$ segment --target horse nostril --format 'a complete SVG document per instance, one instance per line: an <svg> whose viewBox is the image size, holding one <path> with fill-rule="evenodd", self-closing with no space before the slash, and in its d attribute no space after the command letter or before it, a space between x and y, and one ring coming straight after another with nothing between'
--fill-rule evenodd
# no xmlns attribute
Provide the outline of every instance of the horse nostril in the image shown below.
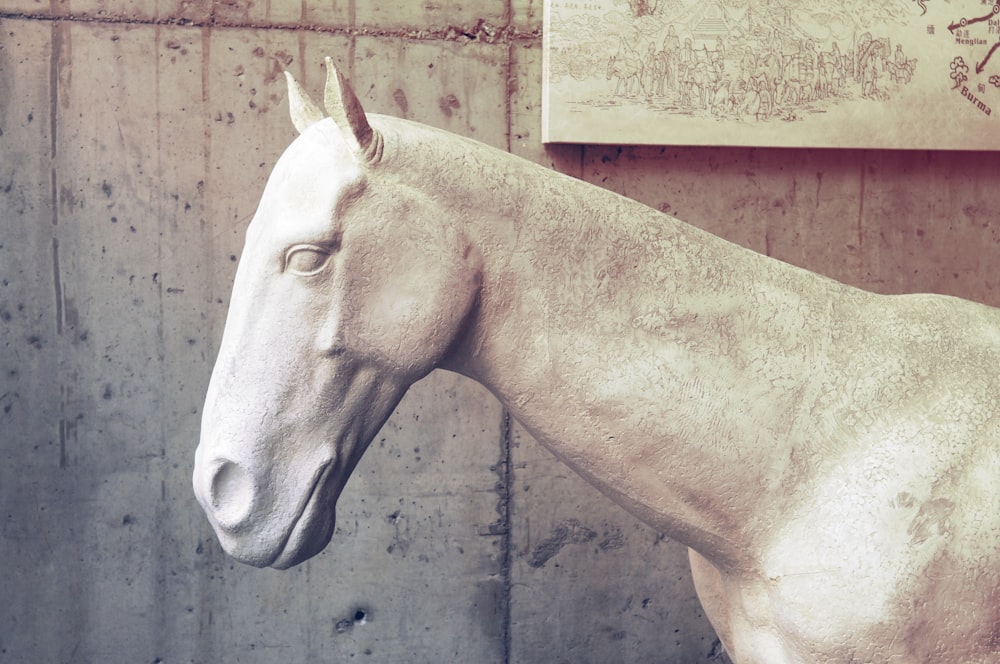
<svg viewBox="0 0 1000 664"><path fill-rule="evenodd" d="M210 494L211 503L215 519L219 526L227 530L235 530L246 522L251 513L255 491L253 482L250 473L234 462L225 461L217 467L211 483Z"/></svg>

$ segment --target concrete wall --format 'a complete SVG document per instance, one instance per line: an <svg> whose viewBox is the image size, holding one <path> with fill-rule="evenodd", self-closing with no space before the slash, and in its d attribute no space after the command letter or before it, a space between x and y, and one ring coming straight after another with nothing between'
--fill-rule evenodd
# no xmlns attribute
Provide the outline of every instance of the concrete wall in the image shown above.
<svg viewBox="0 0 1000 664"><path fill-rule="evenodd" d="M341 501L335 542L315 560L288 572L258 571L232 562L222 553L189 490L202 400L219 340L242 235L272 164L292 137L280 68L288 67L313 92L322 86L321 58L328 53L349 73L367 110L403 116L476 138L641 200L746 246L872 290L948 292L998 305L999 157L989 154L544 146L540 145L541 0L455 2L264 0L5 0L0 11L0 561L0 661L21 662L516 662L692 662L709 660L714 638L695 601L683 548L635 521L577 478L526 435L479 386L448 374L435 374L413 388L364 458Z"/></svg>

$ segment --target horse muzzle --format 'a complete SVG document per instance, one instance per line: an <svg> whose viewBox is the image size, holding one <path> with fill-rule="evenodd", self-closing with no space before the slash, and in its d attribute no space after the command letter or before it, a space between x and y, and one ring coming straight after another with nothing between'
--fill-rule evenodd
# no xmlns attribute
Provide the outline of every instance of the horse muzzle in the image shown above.
<svg viewBox="0 0 1000 664"><path fill-rule="evenodd" d="M314 473L312 482L304 483L307 489L293 505L282 505L277 494L282 492L272 483L234 460L219 458L204 462L197 454L193 482L195 494L226 553L244 563L258 567L289 568L317 555L329 542L334 532L336 492L332 492L330 479L333 463L322 464Z"/></svg>

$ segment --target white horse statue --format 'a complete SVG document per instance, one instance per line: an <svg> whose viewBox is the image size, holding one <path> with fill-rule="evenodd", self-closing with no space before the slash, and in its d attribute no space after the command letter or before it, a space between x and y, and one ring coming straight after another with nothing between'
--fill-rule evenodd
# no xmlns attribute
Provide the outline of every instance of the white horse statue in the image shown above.
<svg viewBox="0 0 1000 664"><path fill-rule="evenodd" d="M457 372L484 384L537 439L565 463L642 521L690 547L694 581L708 617L735 663L995 664L1000 661L1000 310L947 296L871 294L746 250L625 198L461 137L395 118L367 114L329 59L324 114L289 76L291 117L301 133L276 164L246 237L220 352L209 387L194 472L195 491L226 552L251 565L288 568L318 553L332 539L335 503L353 468L408 387L437 367Z"/></svg>

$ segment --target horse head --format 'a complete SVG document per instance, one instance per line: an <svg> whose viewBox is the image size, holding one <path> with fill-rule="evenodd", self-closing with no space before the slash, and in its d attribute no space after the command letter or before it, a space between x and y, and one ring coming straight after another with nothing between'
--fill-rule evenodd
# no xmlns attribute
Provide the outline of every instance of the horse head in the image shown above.
<svg viewBox="0 0 1000 664"><path fill-rule="evenodd" d="M288 74L289 105L299 135L276 163L250 226L234 283L225 330L207 394L193 477L194 491L226 552L250 565L288 568L318 553L333 537L335 504L353 468L409 386L432 370L456 341L475 302L479 278L476 257L454 223L450 224L434 199L397 178L386 152L387 140L374 115L371 124L353 91L327 58L325 114ZM396 120L389 134L407 129Z"/></svg>

